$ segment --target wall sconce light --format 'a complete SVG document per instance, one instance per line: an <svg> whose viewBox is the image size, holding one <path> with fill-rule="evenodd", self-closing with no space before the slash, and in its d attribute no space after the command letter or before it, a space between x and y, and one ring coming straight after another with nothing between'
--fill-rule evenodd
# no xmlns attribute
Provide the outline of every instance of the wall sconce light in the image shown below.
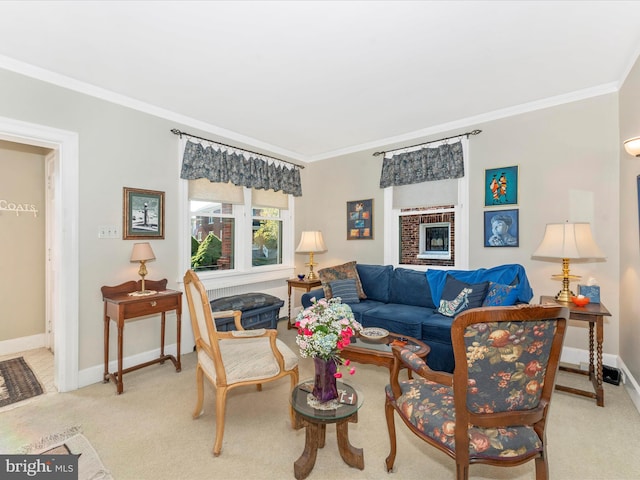
<svg viewBox="0 0 640 480"><path fill-rule="evenodd" d="M554 297L561 302L570 302L573 295L569 287L570 280L577 280L581 277L569 274L569 260L592 260L605 258L604 254L594 241L589 223L561 223L559 224L547 224L542 242L532 256L544 259L562 259L562 274L553 275L553 278L562 279L563 285L561 291Z"/></svg>
<svg viewBox="0 0 640 480"><path fill-rule="evenodd" d="M307 278L310 280L314 280L318 278L313 269L314 265L318 265L313 260L314 253L319 253L326 252L327 250L321 231L302 231L300 243L296 249L296 253L309 253L310 256L308 265L310 269Z"/></svg>
<svg viewBox="0 0 640 480"><path fill-rule="evenodd" d="M134 244L130 260L132 262L140 262L140 267L138 273L141 277L141 287L140 291L134 292L131 294L138 296L151 295L157 293L157 292L145 289L145 277L148 272L146 266L146 261L155 260L155 256L149 242L145 242Z"/></svg>
<svg viewBox="0 0 640 480"><path fill-rule="evenodd" d="M630 139L629 139L624 142L624 147L627 153L631 155L636 157L640 157L640 137L635 137Z"/></svg>

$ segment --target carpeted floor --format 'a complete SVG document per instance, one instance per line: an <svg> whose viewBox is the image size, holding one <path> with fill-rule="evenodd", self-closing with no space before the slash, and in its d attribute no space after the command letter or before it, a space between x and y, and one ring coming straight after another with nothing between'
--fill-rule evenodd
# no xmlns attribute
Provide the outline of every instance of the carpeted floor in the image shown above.
<svg viewBox="0 0 640 480"><path fill-rule="evenodd" d="M78 455L78 480L113 480L111 474L103 465L97 453L87 438L82 434L79 425L65 430L55 433L46 436L29 445L23 446L17 453L21 454L36 455L42 455L45 462L48 455Z"/></svg>
<svg viewBox="0 0 640 480"><path fill-rule="evenodd" d="M195 421L191 416L195 403L195 353L182 356L182 372L176 373L171 364L151 366L125 375L125 393L116 396L114 384L97 383L73 392L41 396L22 407L0 413L0 453L10 453L50 432L60 431L70 425L82 425L83 434L95 448L105 466L117 480L280 479L293 478L293 464L305 447L305 431L291 429L289 413L289 384L287 380L266 384L260 393L253 386L229 392L222 454L215 458L211 452L215 427L215 393L205 382L205 413ZM552 401L547 437L551 479L567 480L640 480L640 415L623 387L605 384L605 408L598 407L594 400L556 391ZM384 460L390 449L384 413L384 387L388 381L388 371L380 367L356 364L357 373L345 381L356 385L364 395L364 404L358 414L358 422L349 426L349 438L353 446L364 449L365 469L358 470L345 465L338 452L335 425L327 426L325 447L320 450L309 480L325 480L340 478L376 480L455 479L455 463L448 457L418 440L405 428L398 424L398 454L394 473L388 474L384 468ZM535 478L533 461L519 467L507 468L472 465L469 478L490 480L531 480ZM279 337L295 349L295 330L286 330L286 322L279 322ZM560 373L562 383L588 388L586 377ZM301 358L300 379L311 378L313 361Z"/></svg>
<svg viewBox="0 0 640 480"><path fill-rule="evenodd" d="M19 357L7 360L0 361L0 407L4 407L42 394L45 391L34 373L28 365L23 357Z"/></svg>

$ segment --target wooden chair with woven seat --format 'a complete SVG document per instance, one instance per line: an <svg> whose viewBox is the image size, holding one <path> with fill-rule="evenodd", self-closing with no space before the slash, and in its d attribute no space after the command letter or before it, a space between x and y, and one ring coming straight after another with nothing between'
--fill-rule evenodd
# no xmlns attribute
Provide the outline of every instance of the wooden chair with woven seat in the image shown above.
<svg viewBox="0 0 640 480"><path fill-rule="evenodd" d="M470 463L482 463L499 466L516 466L535 458L536 480L548 479L545 428L569 312L567 307L540 305L519 305L510 307L490 307L471 309L459 314L453 321L451 334L455 360L454 374L432 371L422 359L403 347L394 346L394 364L386 391L385 411L391 446L386 462L387 470L392 471L396 455L394 411L417 437L447 454L455 460L457 479L468 479ZM400 381L397 376L403 364L415 372L414 379Z"/></svg>
<svg viewBox="0 0 640 480"><path fill-rule="evenodd" d="M192 417L197 418L203 413L204 387L203 378L206 377L216 389L216 429L213 452L216 457L221 451L224 431L226 400L228 392L235 388L254 384L260 392L263 383L274 381L289 375L292 390L298 382L298 356L278 338L276 330L268 329L244 330L241 324L241 311L212 312L204 286L195 272L189 269L184 276L185 290L195 339L198 362L196 367L197 403ZM233 317L237 331L217 332L214 319ZM290 417L293 425L293 412L290 407Z"/></svg>

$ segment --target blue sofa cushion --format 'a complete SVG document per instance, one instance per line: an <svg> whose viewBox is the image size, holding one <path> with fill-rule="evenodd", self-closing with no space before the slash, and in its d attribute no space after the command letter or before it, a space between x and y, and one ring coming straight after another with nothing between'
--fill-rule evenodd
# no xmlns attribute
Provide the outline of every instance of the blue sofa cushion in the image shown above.
<svg viewBox="0 0 640 480"><path fill-rule="evenodd" d="M342 302L348 304L359 303L360 301L357 290L356 285L356 280L352 278L351 279L337 280L330 282L329 285L330 285L333 297L340 297Z"/></svg>
<svg viewBox="0 0 640 480"><path fill-rule="evenodd" d="M476 284L469 284L456 279L452 276L447 276L445 286L442 292L442 296L438 310L438 313L451 317L471 308L476 308L481 306L487 293L489 282L484 282Z"/></svg>
<svg viewBox="0 0 640 480"><path fill-rule="evenodd" d="M424 272L403 268L397 268L392 272L390 302L400 304L424 307L432 309L437 307L433 301L430 287Z"/></svg>
<svg viewBox="0 0 640 480"><path fill-rule="evenodd" d="M364 313L380 305L384 305L384 303L373 300L368 299L362 301L359 303L350 304L350 306L355 318L358 322L362 323L362 317Z"/></svg>
<svg viewBox="0 0 640 480"><path fill-rule="evenodd" d="M421 338L422 328L422 321L425 316L425 309L422 307L389 303L390 304L381 304L362 313L362 318L361 322L364 327L378 327L386 329L393 333L410 336L416 338Z"/></svg>
<svg viewBox="0 0 640 480"><path fill-rule="evenodd" d="M367 298L379 302L388 303L390 299L390 291L391 279L393 272L393 266L389 265L384 266L378 265L356 264L356 268L359 275L362 286Z"/></svg>
<svg viewBox="0 0 640 480"><path fill-rule="evenodd" d="M509 306L517 304L517 289L515 285L507 285L494 282L489 282L489 288L486 296L483 302L482 306Z"/></svg>
<svg viewBox="0 0 640 480"><path fill-rule="evenodd" d="M423 317L421 325L421 336L416 338L427 339L445 343L451 346L451 326L453 321L453 317L449 317L438 313L435 311L430 315Z"/></svg>

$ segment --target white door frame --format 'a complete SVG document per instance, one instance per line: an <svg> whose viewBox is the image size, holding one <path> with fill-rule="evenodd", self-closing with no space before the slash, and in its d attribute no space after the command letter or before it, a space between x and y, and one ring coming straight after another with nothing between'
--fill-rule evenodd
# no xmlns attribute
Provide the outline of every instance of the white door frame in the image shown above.
<svg viewBox="0 0 640 480"><path fill-rule="evenodd" d="M55 317L52 312L57 311L56 303L57 299L57 286L55 282L55 273L58 266L56 253L51 247L56 244L55 198L56 188L55 180L59 175L56 169L59 167L59 159L58 150L56 149L47 154L45 158L45 184L44 186L46 203L45 214L45 310L45 347L51 350L55 354Z"/></svg>
<svg viewBox="0 0 640 480"><path fill-rule="evenodd" d="M53 270L54 276L51 280L56 286L53 291L56 298L51 300L51 304L54 311L50 313L55 324L54 341L54 382L59 392L74 390L78 388L79 317L79 269L78 242L79 208L79 142L78 133L25 122L0 116L0 139L20 143L49 148L57 151L54 184L54 211L50 212L53 223L52 237L54 244L46 246L52 253Z"/></svg>

